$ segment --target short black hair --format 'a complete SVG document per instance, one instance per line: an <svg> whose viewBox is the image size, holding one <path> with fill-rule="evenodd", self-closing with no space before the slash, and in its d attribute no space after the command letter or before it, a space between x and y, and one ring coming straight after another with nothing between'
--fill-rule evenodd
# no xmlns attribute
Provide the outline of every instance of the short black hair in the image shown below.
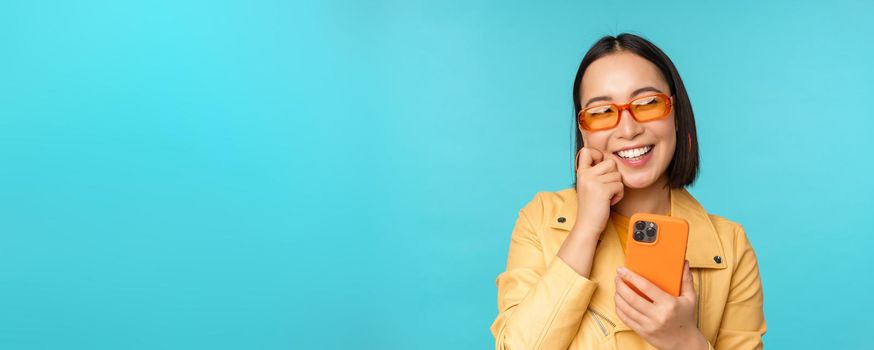
<svg viewBox="0 0 874 350"><path fill-rule="evenodd" d="M666 80L674 97L674 102L673 106L676 126L676 148L672 159L667 169L668 177L668 185L672 188L679 188L691 185L695 180L699 171L699 154L694 115L691 104L682 80L674 64L664 52L648 40L633 34L623 33L615 37L607 35L601 38L590 48L581 61L573 85L574 114L572 118L576 139L574 152L571 156L572 162L576 161L576 155L583 146L582 134L578 127L577 115L581 109L580 91L583 74L592 62L607 55L623 51L635 54L653 63L660 71ZM576 164L571 163L574 174L574 182L572 186L576 187Z"/></svg>

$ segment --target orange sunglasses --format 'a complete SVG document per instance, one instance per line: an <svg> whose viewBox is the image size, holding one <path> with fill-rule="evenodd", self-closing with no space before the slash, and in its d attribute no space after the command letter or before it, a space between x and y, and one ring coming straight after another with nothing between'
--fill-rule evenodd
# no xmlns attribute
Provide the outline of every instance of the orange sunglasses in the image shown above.
<svg viewBox="0 0 874 350"><path fill-rule="evenodd" d="M580 111L577 116L580 127L589 131L594 131L610 129L616 127L619 123L622 111L628 109L633 118L639 122L647 122L665 118L671 111L672 104L670 96L660 93L635 98L626 104L620 105L613 103L599 105L585 108Z"/></svg>

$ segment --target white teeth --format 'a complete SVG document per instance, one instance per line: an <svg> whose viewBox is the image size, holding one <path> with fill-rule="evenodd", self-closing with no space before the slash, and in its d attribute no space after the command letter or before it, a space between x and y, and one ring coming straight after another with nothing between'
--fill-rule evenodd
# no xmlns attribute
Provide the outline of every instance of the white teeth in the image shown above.
<svg viewBox="0 0 874 350"><path fill-rule="evenodd" d="M623 158L637 158L651 150L652 146L645 146L640 148L624 150L617 152L618 155Z"/></svg>

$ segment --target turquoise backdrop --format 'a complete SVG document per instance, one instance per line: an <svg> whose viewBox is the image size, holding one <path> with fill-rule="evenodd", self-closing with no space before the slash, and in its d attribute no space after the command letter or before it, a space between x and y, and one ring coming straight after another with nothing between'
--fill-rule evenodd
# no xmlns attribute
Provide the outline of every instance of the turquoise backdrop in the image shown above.
<svg viewBox="0 0 874 350"><path fill-rule="evenodd" d="M0 5L0 349L487 349L495 346L488 328L497 313L495 279L504 267L510 235L518 211L538 191L557 191L572 182L572 79L583 53L600 36L628 31L648 37L668 53L683 76L696 112L702 156L702 174L691 191L710 211L743 224L757 252L765 290L768 349L864 348L871 323L872 255L874 112L866 107L874 92L874 4L870 1L528 1L98 1L3 1Z"/></svg>

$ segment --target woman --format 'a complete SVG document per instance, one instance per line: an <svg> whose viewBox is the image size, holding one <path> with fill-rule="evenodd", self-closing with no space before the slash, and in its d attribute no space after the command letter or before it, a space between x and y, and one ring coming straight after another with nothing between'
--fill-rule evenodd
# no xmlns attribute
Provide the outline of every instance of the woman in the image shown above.
<svg viewBox="0 0 874 350"><path fill-rule="evenodd" d="M497 349L760 349L766 328L763 310L763 295L756 257L741 225L709 213L684 189L694 181L698 171L698 147L692 108L681 78L671 60L652 43L636 35L622 34L617 37L607 36L595 43L582 60L573 87L576 132L575 186L556 192L539 192L519 213L511 238L506 271L497 276L499 314L491 326ZM629 216L639 212L669 215L689 221L690 229L680 297L674 297L622 266ZM625 282L630 283L649 297L651 302L633 291Z"/></svg>

